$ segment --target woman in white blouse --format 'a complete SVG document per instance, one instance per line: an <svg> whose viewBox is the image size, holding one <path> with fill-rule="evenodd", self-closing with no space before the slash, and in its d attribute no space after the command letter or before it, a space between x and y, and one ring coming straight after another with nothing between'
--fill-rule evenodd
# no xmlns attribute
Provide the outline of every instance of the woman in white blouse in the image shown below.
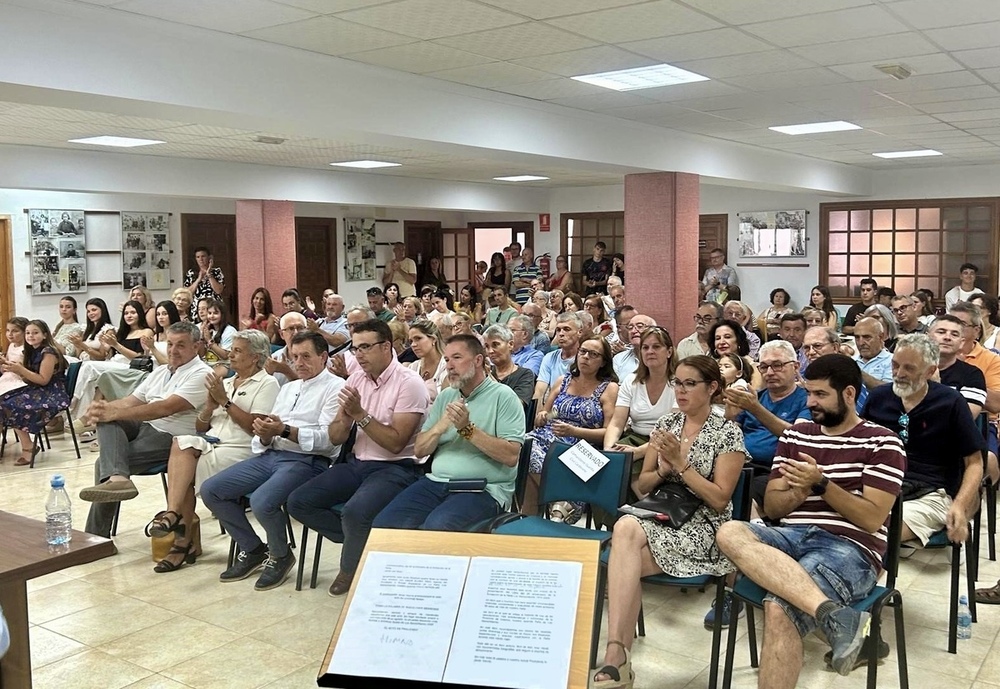
<svg viewBox="0 0 1000 689"><path fill-rule="evenodd" d="M432 404L446 381L447 373L443 356L443 343L437 326L429 320L420 320L411 324L409 330L410 347L419 360L406 365L411 369L417 372L425 382Z"/></svg>
<svg viewBox="0 0 1000 689"><path fill-rule="evenodd" d="M178 436L174 439L168 461L167 486L167 511L159 514L146 527L147 536L160 537L175 533L174 545L166 557L154 566L154 572L161 573L172 572L186 564L192 564L200 553L195 550L198 546L195 530L195 496L203 481L215 474L251 456L252 426L254 419L271 413L279 388L277 381L262 369L270 354L270 343L266 334L257 330L243 330L235 336L229 351L231 367L235 375L225 379L210 373L205 380L209 398L197 416L196 429L201 435Z"/></svg>
<svg viewBox="0 0 1000 689"><path fill-rule="evenodd" d="M676 368L675 351L671 336L665 328L653 326L642 331L639 346L639 364L635 373L625 377L621 382L613 416L604 436L604 449L611 451L629 451L633 453L633 484L638 475L647 449L650 435L658 419L676 408L673 388L670 383Z"/></svg>
<svg viewBox="0 0 1000 689"><path fill-rule="evenodd" d="M85 314L87 322L84 331L79 334L71 335L69 339L75 348L79 359L83 361L92 360L106 360L110 347L102 341L101 337L105 331L114 330L105 300L98 298L92 298L86 302Z"/></svg>

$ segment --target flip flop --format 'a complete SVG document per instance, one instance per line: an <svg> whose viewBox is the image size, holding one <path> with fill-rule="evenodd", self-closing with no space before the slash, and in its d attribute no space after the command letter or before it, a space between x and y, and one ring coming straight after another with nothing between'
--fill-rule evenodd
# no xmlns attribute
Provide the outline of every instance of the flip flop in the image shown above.
<svg viewBox="0 0 1000 689"><path fill-rule="evenodd" d="M978 604L993 605L1000 605L1000 580L998 580L997 584L991 588L977 589L975 592L975 602Z"/></svg>

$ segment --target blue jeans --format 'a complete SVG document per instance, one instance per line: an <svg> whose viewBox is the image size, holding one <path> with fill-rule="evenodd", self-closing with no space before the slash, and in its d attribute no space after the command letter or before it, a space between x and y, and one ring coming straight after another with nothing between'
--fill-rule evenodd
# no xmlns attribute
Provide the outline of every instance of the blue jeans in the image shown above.
<svg viewBox="0 0 1000 689"><path fill-rule="evenodd" d="M438 531L463 531L480 522L498 515L502 508L488 492L462 493L448 493L446 482L434 481L426 477L422 477L399 494L381 511L372 524L372 528L420 529Z"/></svg>
<svg viewBox="0 0 1000 689"><path fill-rule="evenodd" d="M220 521L242 550L249 552L261 546L262 542L248 521L244 507L240 503L240 499L249 494L252 511L265 530L270 555L276 558L285 557L289 552L285 518L280 508L294 489L328 468L329 461L326 457L290 452L268 450L261 455L252 457L232 466L209 478L202 484L201 496L204 503Z"/></svg>
<svg viewBox="0 0 1000 689"><path fill-rule="evenodd" d="M859 546L846 539L814 526L769 527L749 522L748 526L760 542L783 552L799 563L827 597L833 601L849 605L865 598L877 583L878 572ZM800 636L804 637L818 627L815 618L794 607L778 596L768 593L764 599L780 605L798 629Z"/></svg>
<svg viewBox="0 0 1000 689"><path fill-rule="evenodd" d="M356 571L374 519L398 494L417 479L417 471L412 459L393 461L364 461L356 459L352 453L346 463L336 464L296 489L289 495L287 505L290 515L308 527L334 542L343 543L341 554L341 572L352 573ZM340 514L335 513L331 507L344 504Z"/></svg>

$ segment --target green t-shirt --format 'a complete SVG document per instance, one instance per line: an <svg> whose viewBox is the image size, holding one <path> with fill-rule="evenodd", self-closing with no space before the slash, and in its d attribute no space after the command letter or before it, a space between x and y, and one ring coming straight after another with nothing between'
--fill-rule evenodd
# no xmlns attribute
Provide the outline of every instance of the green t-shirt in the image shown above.
<svg viewBox="0 0 1000 689"><path fill-rule="evenodd" d="M512 317L518 315L518 311L514 308L509 306L502 311L497 307L493 307L488 310L486 317L486 321L487 325L501 324L506 325Z"/></svg>
<svg viewBox="0 0 1000 689"><path fill-rule="evenodd" d="M469 442L459 436L455 428L451 427L441 436L433 459L432 472L426 476L435 481L446 481L452 479L487 479L487 492L504 508L508 508L513 493L517 470L517 466L506 466L490 458ZM519 444L523 443L525 431L524 407L512 389L490 378L486 378L466 400L471 422L484 432ZM442 390L433 404L422 428L423 432L429 430L440 420L446 406L462 397L459 389L448 387Z"/></svg>

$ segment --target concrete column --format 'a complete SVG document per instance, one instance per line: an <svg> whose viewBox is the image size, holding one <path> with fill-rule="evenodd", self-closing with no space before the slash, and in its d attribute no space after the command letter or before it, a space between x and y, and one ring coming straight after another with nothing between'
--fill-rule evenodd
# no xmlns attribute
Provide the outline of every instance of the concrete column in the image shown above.
<svg viewBox="0 0 1000 689"><path fill-rule="evenodd" d="M700 180L697 174L664 172L626 175L624 199L625 217L625 247L627 274L626 292L628 301L642 313L652 316L658 324L668 329L675 344L695 330L692 320L698 301L698 254L700 199Z"/></svg>
<svg viewBox="0 0 1000 689"><path fill-rule="evenodd" d="M297 277L294 202L288 201L254 200L240 200L236 202L237 241L237 267L239 287L239 317L247 316L252 293L260 286L266 287L271 294L275 309L280 313L280 295L285 289L296 286Z"/></svg>

